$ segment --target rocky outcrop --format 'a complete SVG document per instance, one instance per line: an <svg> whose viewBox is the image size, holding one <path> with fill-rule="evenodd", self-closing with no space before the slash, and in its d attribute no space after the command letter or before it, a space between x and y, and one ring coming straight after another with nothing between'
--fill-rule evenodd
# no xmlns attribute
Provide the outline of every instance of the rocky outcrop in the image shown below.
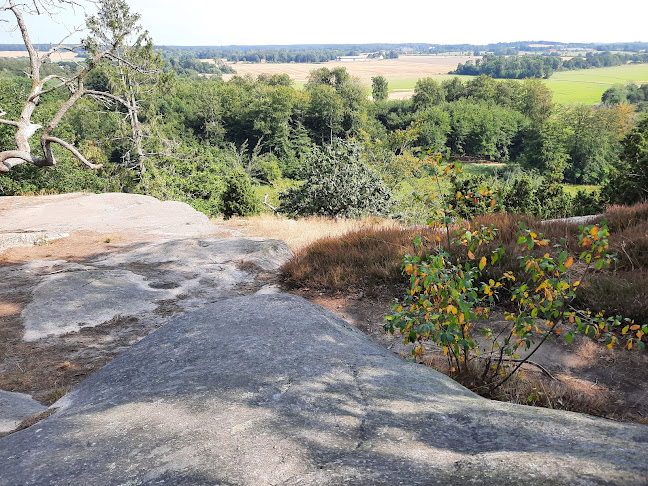
<svg viewBox="0 0 648 486"><path fill-rule="evenodd" d="M364 484L386 485L473 484L646 484L648 466L642 454L648 442L648 426L617 423L582 415L494 402L479 397L433 370L399 359L332 314L300 298L283 294L229 299L177 317L122 354L55 404L59 411L36 426L0 439L1 485L109 484L122 485L306 484L311 485Z"/></svg>
<svg viewBox="0 0 648 486"><path fill-rule="evenodd" d="M82 193L74 193L50 196L28 197L17 196L0 197L0 253L10 247L31 245L36 242L57 239L78 231L105 233L119 233L153 237L194 237L226 233L227 231L213 224L206 215L195 210L186 204L175 201L161 201L150 196L119 193L89 194Z"/></svg>

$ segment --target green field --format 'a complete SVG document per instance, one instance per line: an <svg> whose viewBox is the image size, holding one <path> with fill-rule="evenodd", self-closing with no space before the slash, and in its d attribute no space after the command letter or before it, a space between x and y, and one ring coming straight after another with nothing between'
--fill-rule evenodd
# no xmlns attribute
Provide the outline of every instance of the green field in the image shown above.
<svg viewBox="0 0 648 486"><path fill-rule="evenodd" d="M629 65L581 70L558 72L554 74L545 82L554 94L554 102L564 104L594 104L599 103L603 92L615 84L625 84L630 81L640 84L648 83L648 64L640 64L636 65Z"/></svg>
<svg viewBox="0 0 648 486"><path fill-rule="evenodd" d="M602 93L615 84L625 84L630 81L640 84L648 83L648 64L640 64L582 70L556 72L545 82L554 94L554 102L562 104L585 104L589 105L600 103ZM413 90L418 79L394 79L389 81L389 90ZM432 78L442 81L453 77L453 75L433 75ZM465 81L473 76L460 76Z"/></svg>

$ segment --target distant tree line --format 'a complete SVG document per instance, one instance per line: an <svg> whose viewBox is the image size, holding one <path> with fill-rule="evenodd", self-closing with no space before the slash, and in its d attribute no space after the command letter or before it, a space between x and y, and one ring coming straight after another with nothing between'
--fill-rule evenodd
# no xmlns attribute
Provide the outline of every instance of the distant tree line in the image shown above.
<svg viewBox="0 0 648 486"><path fill-rule="evenodd" d="M465 63L459 64L457 68L452 74L465 75L476 75L485 74L496 78L513 79L536 78L549 78L555 71L585 69L600 67L616 66L631 63L648 63L648 53L616 53L605 52L601 53L591 53L584 57L575 57L566 61L556 56L498 56L490 54L484 55L482 59L470 60Z"/></svg>
<svg viewBox="0 0 648 486"><path fill-rule="evenodd" d="M200 61L200 60L186 56L170 57L164 59L164 70L169 73L173 72L177 75L182 76L194 76L202 74L220 75L223 74L232 74L236 72L232 67L223 63L218 63L214 64ZM0 58L0 77L20 76L27 71L29 64L28 58ZM41 72L45 75L69 75L78 72L80 68L80 63L73 61L62 61L58 62L50 62L44 63Z"/></svg>

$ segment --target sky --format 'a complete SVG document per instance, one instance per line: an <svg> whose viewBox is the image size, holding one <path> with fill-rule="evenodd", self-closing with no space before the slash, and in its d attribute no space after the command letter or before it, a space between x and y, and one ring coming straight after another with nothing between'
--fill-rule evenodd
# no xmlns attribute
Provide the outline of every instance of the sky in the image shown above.
<svg viewBox="0 0 648 486"><path fill-rule="evenodd" d="M430 0L411 0L405 3L358 0L328 0L322 1L288 0L128 0L131 10L141 14L141 23L151 34L156 45L224 45L385 43L402 43L411 42L449 44L458 43L480 44L528 40L546 40L564 42L617 42L648 41L648 0L619 0L612 2L597 0L479 0L448 1ZM58 42L67 29L83 24L84 13L77 10L76 14L68 13L59 15L55 24L49 17L27 18L34 43ZM1 12L0 17L11 21L0 23L0 43L22 43L20 36L10 28L16 24L8 12ZM7 5L7 0L0 0L0 5Z"/></svg>

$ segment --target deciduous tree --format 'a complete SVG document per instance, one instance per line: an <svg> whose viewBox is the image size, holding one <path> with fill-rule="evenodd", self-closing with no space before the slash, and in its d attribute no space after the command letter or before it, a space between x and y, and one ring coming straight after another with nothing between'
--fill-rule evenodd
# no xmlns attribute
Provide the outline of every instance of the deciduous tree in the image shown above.
<svg viewBox="0 0 648 486"><path fill-rule="evenodd" d="M79 5L76 0L37 0L25 3L14 0L7 0L0 12L13 18L21 35L29 56L29 71L27 75L31 81L31 88L24 98L20 115L15 119L0 119L1 124L15 127L15 150L0 151L0 172L6 172L21 164L30 163L40 167L56 165L56 161L52 149L52 144L59 144L88 167L96 169L101 166L92 163L71 143L56 136L56 128L71 107L83 97L91 97L119 104L126 107L133 121L133 129L138 132L137 107L132 92L125 97L106 91L92 89L84 83L91 72L101 66L116 64L129 69L140 69L131 58L122 57L123 51L132 35L141 31L138 25L139 15L131 13L125 0L100 0L98 12L86 20L88 35L78 46L65 45L65 41L79 30L74 31L55 46L43 53L39 52L32 42L25 20L25 15L33 14L54 16L64 8ZM43 64L48 62L55 53L63 51L74 51L82 48L89 57L77 73L67 77L56 74L42 76L41 71ZM32 122L32 118L42 96L60 90L69 90L69 95L45 125ZM40 131L41 156L32 154L30 139ZM7 115L0 107L0 116ZM135 44L142 41L141 33Z"/></svg>

